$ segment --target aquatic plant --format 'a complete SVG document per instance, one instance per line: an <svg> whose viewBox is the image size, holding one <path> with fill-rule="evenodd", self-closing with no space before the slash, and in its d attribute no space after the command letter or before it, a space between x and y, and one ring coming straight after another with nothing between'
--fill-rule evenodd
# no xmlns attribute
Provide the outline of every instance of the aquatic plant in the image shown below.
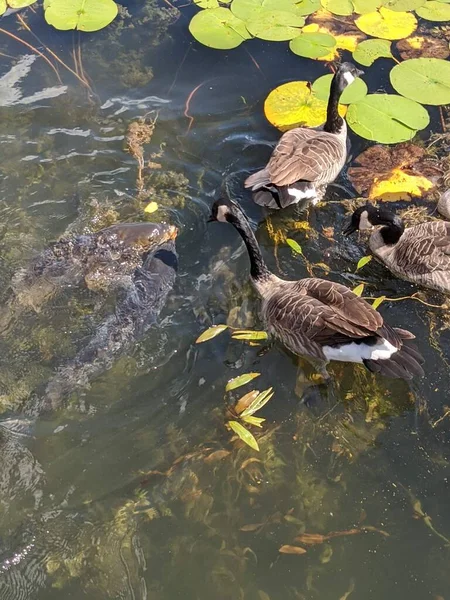
<svg viewBox="0 0 450 600"><path fill-rule="evenodd" d="M289 41L289 50L302 57L317 60L332 60L338 58L342 49L352 52L354 60L369 68L378 58L390 59L397 63L390 72L390 83L399 95L384 93L368 93L367 87L358 80L347 89L342 98L341 112L354 132L363 138L388 144L411 140L417 132L426 128L430 121L427 109L421 105L444 105L450 103L450 65L444 60L448 55L448 44L441 44L439 38L423 31L421 36L413 36L418 26L416 15L428 21L444 21L450 19L450 8L448 4L431 0L231 0L224 2L213 0L193 0L202 10L193 16L189 26L191 34L201 43L212 48L231 50L252 37L270 41ZM321 77L312 84L306 81L289 82L271 91L265 103L265 115L272 124L283 131L300 125L317 126L325 121L330 77ZM392 40L398 41L396 49L403 61L399 62L393 53Z"/></svg>

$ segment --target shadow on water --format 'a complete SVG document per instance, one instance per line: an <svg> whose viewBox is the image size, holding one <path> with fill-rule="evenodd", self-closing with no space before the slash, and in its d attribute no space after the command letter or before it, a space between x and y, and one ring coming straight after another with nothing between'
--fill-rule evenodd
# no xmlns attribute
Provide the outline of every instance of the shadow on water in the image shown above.
<svg viewBox="0 0 450 600"><path fill-rule="evenodd" d="M354 195L344 173L328 193L333 202L310 212L308 228L294 209L270 216L253 204L241 185L246 175L264 162L279 134L264 121L262 103L269 90L285 80L314 78L327 72L326 65L292 56L286 46L253 41L230 53L208 51L191 40L186 29L191 6L176 14L165 2L122 2L133 17L120 19L104 32L83 36L80 49L90 92L61 67L61 84L46 63L30 58L18 62L22 72L0 82L8 91L0 108L0 217L1 318L8 322L1 336L0 405L4 414L0 426L0 596L1 600L214 598L235 600L399 598L436 600L448 598L450 520L448 515L449 445L447 411L449 323L446 313L412 300L384 302L380 310L392 322L417 333L419 347L426 360L426 378L411 384L374 378L359 367L335 364L331 369L339 389L337 402L321 384L299 393L297 360L276 345L266 353L223 334L203 346L193 344L200 332L213 323L260 328L257 299L248 282L248 258L233 229L206 225L211 200L225 190L240 201L254 224L268 264L275 273L288 278L308 276L308 270L352 287L363 280L367 296L409 297L414 287L396 279L374 260L356 275L355 264L365 251L358 240L344 240L340 234L347 210L339 200ZM86 389L73 391L60 409L30 420L23 412L31 395L84 346L113 307L115 300L82 287L63 291L38 305L36 297L15 297L9 283L47 245L65 233L96 230L115 221L166 220L178 226L179 273L159 322ZM265 426L259 436L260 454L235 441L224 427L226 404L242 395L239 390L223 397L227 380L248 371L261 372L257 388L275 387L275 398L264 407ZM137 162L124 150L127 127L133 120L158 113L156 127L146 153L153 166L145 183L151 193L145 202L136 198ZM38 15L29 15L29 24L40 39L73 67L72 49L78 53L78 36L49 29ZM1 53L28 57L25 47L2 36ZM373 90L386 79L381 59L371 72ZM294 256L284 241L291 236L303 247L304 258ZM279 554L279 548L293 544L306 550L302 555ZM351 156L358 155L366 143L352 134ZM1 20L4 28L19 33L14 15ZM160 210L148 216L143 210L148 200L157 201ZM17 62L2 56L2 77ZM420 296L431 304L443 303L438 293Z"/></svg>

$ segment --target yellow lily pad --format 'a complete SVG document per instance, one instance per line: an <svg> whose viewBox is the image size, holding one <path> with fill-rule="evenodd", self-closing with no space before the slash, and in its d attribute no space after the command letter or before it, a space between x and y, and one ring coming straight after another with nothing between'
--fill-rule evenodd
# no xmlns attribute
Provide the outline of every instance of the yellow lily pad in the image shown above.
<svg viewBox="0 0 450 600"><path fill-rule="evenodd" d="M378 11L373 12L362 15L355 20L355 25L363 32L374 37L393 40L407 38L416 30L418 24L417 20L413 14L406 12L393 11L382 6Z"/></svg>
<svg viewBox="0 0 450 600"><path fill-rule="evenodd" d="M327 107L327 102L323 100L318 99L312 91L309 83L305 81L294 81L282 85L271 91L266 99L264 106L265 115L269 122L283 132L298 126L316 127L324 123L326 119ZM339 110L341 116L345 116L346 112L346 108L340 105Z"/></svg>
<svg viewBox="0 0 450 600"><path fill-rule="evenodd" d="M379 199L385 201L390 201L409 200L413 197L420 197L425 192L434 187L434 183L422 175L411 175L398 168L395 168L382 179L376 180L371 187L368 196L371 199Z"/></svg>

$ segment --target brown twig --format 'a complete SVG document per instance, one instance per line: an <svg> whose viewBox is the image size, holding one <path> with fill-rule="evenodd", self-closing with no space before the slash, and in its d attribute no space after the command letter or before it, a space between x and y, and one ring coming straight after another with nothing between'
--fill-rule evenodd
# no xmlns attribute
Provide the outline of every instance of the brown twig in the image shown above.
<svg viewBox="0 0 450 600"><path fill-rule="evenodd" d="M191 128L194 121L194 117L193 117L189 114L190 104L191 101L196 92L207 82L205 81L196 86L190 93L186 101L185 105L184 116L189 119L189 124L185 135L186 137L189 133Z"/></svg>

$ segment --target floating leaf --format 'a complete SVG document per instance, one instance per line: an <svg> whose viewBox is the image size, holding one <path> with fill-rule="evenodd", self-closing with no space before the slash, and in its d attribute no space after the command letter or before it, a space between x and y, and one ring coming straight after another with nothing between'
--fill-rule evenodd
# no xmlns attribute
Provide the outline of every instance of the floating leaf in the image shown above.
<svg viewBox="0 0 450 600"><path fill-rule="evenodd" d="M437 22L446 21L450 20L450 5L445 3L433 0L428 1L421 7L416 10L417 14L424 19Z"/></svg>
<svg viewBox="0 0 450 600"><path fill-rule="evenodd" d="M258 395L251 403L241 414L241 418L252 415L259 410L266 404L267 404L274 394L272 387L265 390Z"/></svg>
<svg viewBox="0 0 450 600"><path fill-rule="evenodd" d="M379 297L374 299L372 306L373 309L376 310L386 298L386 296L381 296Z"/></svg>
<svg viewBox="0 0 450 600"><path fill-rule="evenodd" d="M191 20L189 24L189 30L195 39L206 46L217 49L232 49L237 47L246 39L250 37L244 22L239 19L228 9L223 7L208 9L198 12Z"/></svg>
<svg viewBox="0 0 450 600"><path fill-rule="evenodd" d="M434 187L434 183L425 177L418 175L412 175L399 169L393 169L386 178L375 181L371 187L369 197L373 199L379 199L385 201L392 201L409 200L413 197L421 197L427 191Z"/></svg>
<svg viewBox="0 0 450 600"><path fill-rule="evenodd" d="M288 238L287 237L286 242L290 247L293 251L301 255L303 255L303 252L301 246L294 240L290 238Z"/></svg>
<svg viewBox="0 0 450 600"><path fill-rule="evenodd" d="M301 0L295 4L300 14L305 15L309 15L315 13L320 7L320 0Z"/></svg>
<svg viewBox="0 0 450 600"><path fill-rule="evenodd" d="M362 268L372 260L372 256L370 255L362 257L359 261L358 260L356 271L357 271Z"/></svg>
<svg viewBox="0 0 450 600"><path fill-rule="evenodd" d="M362 79L356 78L350 85L345 88L340 98L340 103L345 104L349 104L354 103L364 98L367 94L368 89L366 84ZM318 78L312 85L312 91L320 100L328 101L330 92L331 82L333 78L333 74L328 74Z"/></svg>
<svg viewBox="0 0 450 600"><path fill-rule="evenodd" d="M236 421L228 421L229 427L237 434L239 438L254 450L259 451L259 447L257 442L252 433L249 431L238 422Z"/></svg>
<svg viewBox="0 0 450 600"><path fill-rule="evenodd" d="M0 0L0 15L4 13L6 11L7 7L6 0Z"/></svg>
<svg viewBox="0 0 450 600"><path fill-rule="evenodd" d="M392 200L397 199L410 199L412 194L420 194L421 190L431 189L434 179L440 176L439 164L434 166L431 160L425 161L426 152L424 148L411 143L403 143L391 148L386 146L377 145L370 147L355 159L355 163L361 165L348 168L348 175L351 182L359 194L367 196L372 199ZM400 177L403 173L410 177ZM389 182L386 186L383 182Z"/></svg>
<svg viewBox="0 0 450 600"><path fill-rule="evenodd" d="M301 126L315 127L324 123L326 119L327 109L327 103L319 99L312 93L308 82L302 81L294 81L282 85L271 91L267 97L264 106L265 115L269 122L282 131L285 131L294 127Z"/></svg>
<svg viewBox="0 0 450 600"><path fill-rule="evenodd" d="M273 12L279 12L290 13L295 16L300 17L306 14L312 14L309 12L305 12L305 7L301 4L307 4L307 2L297 5L294 0L233 0L231 7L233 14L241 20L250 22L259 17L264 13ZM313 13L316 9L313 2L309 2L308 6ZM292 25L294 23L287 23Z"/></svg>
<svg viewBox="0 0 450 600"><path fill-rule="evenodd" d="M316 32L325 33L333 36L335 41L335 45L327 55L316 59L322 61L330 61L339 58L339 51L344 50L352 52L356 49L357 45L365 36L351 24L345 23L341 23L337 21L327 22L320 21L318 22L311 22L303 28L303 33ZM319 18L317 14L311 18Z"/></svg>
<svg viewBox="0 0 450 600"><path fill-rule="evenodd" d="M391 43L389 40L375 39L369 39L361 42L353 53L353 58L359 63L365 66L371 66L375 60L382 57L393 58L391 51Z"/></svg>
<svg viewBox="0 0 450 600"><path fill-rule="evenodd" d="M331 35L324 33L315 33L303 32L301 35L291 40L289 46L292 52L300 56L311 58L317 58L325 56L329 54L330 48L334 48L336 44L335 40Z"/></svg>
<svg viewBox="0 0 450 600"><path fill-rule="evenodd" d="M416 59L406 60L393 68L390 73L390 81L395 90L404 96L412 100L426 104L435 105L444 105L450 103L450 63L444 60L435 58L418 58Z"/></svg>
<svg viewBox="0 0 450 600"><path fill-rule="evenodd" d="M359 297L361 296L364 290L364 284L362 283L357 286L352 290L355 295Z"/></svg>
<svg viewBox="0 0 450 600"><path fill-rule="evenodd" d="M450 56L449 43L445 39L436 37L417 35L397 42L396 45L402 59L405 60L422 57L446 59Z"/></svg>
<svg viewBox="0 0 450 600"><path fill-rule="evenodd" d="M355 20L355 25L363 32L374 37L393 40L405 38L411 35L417 28L417 20L411 13L405 12L397 12L382 7L377 11L362 15Z"/></svg>
<svg viewBox="0 0 450 600"><path fill-rule="evenodd" d="M204 9L216 8L222 5L226 4L230 4L232 0L219 0L206 0L193 0L195 4Z"/></svg>
<svg viewBox="0 0 450 600"><path fill-rule="evenodd" d="M98 30L103 28L110 24L118 14L118 5L112 0L47 0L44 6L45 10L45 18L48 23L58 29L63 30L77 29L83 31L90 32Z"/></svg>
<svg viewBox="0 0 450 600"><path fill-rule="evenodd" d="M251 415L247 415L243 417L242 416L242 420L248 424L256 426L260 428L262 427L262 423L267 419L256 417Z"/></svg>
<svg viewBox="0 0 450 600"><path fill-rule="evenodd" d="M17 8L23 8L31 5L35 3L37 0L8 0L7 5L14 9ZM0 15L1 13L1 8L3 4L1 2L0 4Z"/></svg>
<svg viewBox="0 0 450 600"><path fill-rule="evenodd" d="M409 99L399 96L387 94L369 94L362 101L350 105L347 115L347 122L354 132L366 139L377 141L387 144L395 143L412 139L417 131L427 127L430 119L427 111L419 104Z"/></svg>
<svg viewBox="0 0 450 600"><path fill-rule="evenodd" d="M252 390L240 398L237 402L234 408L235 413L239 415L241 413L247 408L248 408L253 401L257 398L259 394L259 390Z"/></svg>
<svg viewBox="0 0 450 600"><path fill-rule="evenodd" d="M353 5L351 0L321 0L321 4L325 9L334 14L344 16L350 16L353 12Z"/></svg>
<svg viewBox="0 0 450 600"><path fill-rule="evenodd" d="M376 11L378 8L384 4L384 0L353 0L354 11L359 14L365 14Z"/></svg>
<svg viewBox="0 0 450 600"><path fill-rule="evenodd" d="M305 554L307 551L303 548L296 546L288 545L284 545L280 547L279 552L285 554L297 554L295 555Z"/></svg>
<svg viewBox="0 0 450 600"><path fill-rule="evenodd" d="M212 339L227 329L229 329L227 325L220 324L222 325L216 325L209 328L205 331L197 338L196 343L201 343L209 340Z"/></svg>
<svg viewBox="0 0 450 600"><path fill-rule="evenodd" d="M248 383L255 378L260 376L260 373L252 372L251 373L247 373L239 376L235 378L230 379L227 384L225 390L228 391L235 389Z"/></svg>
<svg viewBox="0 0 450 600"><path fill-rule="evenodd" d="M242 330L237 330L233 332L232 336L234 339L245 340L265 340L268 338L268 334L264 331Z"/></svg>
<svg viewBox="0 0 450 600"><path fill-rule="evenodd" d="M156 202L152 201L144 208L144 212L148 213L152 213L157 211L158 209L158 205Z"/></svg>
<svg viewBox="0 0 450 600"><path fill-rule="evenodd" d="M406 12L415 10L425 4L426 0L387 0L387 2L383 2L383 5L387 8L393 11L402 12Z"/></svg>
<svg viewBox="0 0 450 600"><path fill-rule="evenodd" d="M290 40L299 35L300 31L298 28L303 26L305 22L304 17L287 12L279 11L264 11L254 16L250 21L246 21L246 25L249 32L254 36L261 39L271 41L285 41Z"/></svg>

